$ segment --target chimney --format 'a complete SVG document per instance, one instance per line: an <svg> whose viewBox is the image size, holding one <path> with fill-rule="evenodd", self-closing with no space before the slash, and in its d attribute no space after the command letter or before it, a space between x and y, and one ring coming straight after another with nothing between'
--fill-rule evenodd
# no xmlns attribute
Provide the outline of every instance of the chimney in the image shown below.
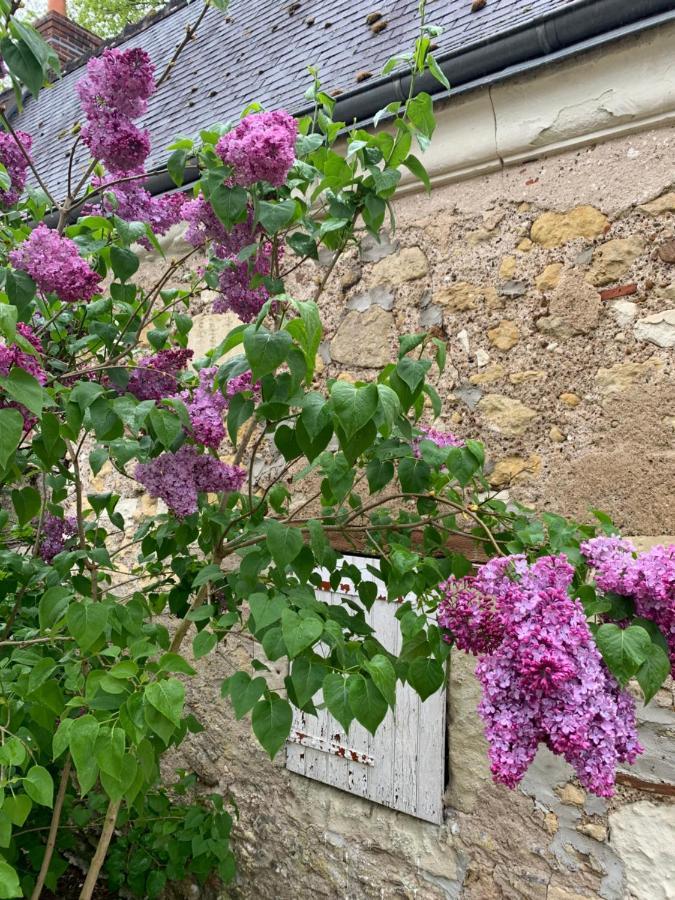
<svg viewBox="0 0 675 900"><path fill-rule="evenodd" d="M60 61L62 68L66 68L84 56L93 53L101 44L103 40L67 17L66 0L48 0L48 12L35 23L35 27L46 42L53 47Z"/></svg>

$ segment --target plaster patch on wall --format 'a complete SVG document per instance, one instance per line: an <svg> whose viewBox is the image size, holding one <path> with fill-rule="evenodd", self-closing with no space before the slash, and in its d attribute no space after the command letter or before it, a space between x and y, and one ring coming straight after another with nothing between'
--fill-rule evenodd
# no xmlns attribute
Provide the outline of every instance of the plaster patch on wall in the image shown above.
<svg viewBox="0 0 675 900"><path fill-rule="evenodd" d="M675 845L675 805L659 805L646 801L640 801L623 807L609 815L610 843L625 864L627 896L635 900L673 900L675 896L675 856L673 852Z"/></svg>

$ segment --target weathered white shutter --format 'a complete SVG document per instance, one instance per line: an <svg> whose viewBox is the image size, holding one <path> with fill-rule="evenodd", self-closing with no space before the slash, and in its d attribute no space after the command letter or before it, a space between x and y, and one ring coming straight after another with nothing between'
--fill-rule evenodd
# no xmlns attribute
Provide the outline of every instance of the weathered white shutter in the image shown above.
<svg viewBox="0 0 675 900"><path fill-rule="evenodd" d="M325 710L320 710L317 717L295 710L292 730L287 749L287 768L294 772L434 823L442 823L445 767L446 692L444 688L423 702L411 688L398 684L396 709L388 713L374 737L357 723L353 723L346 735L339 723ZM396 604L377 598L366 618L381 643L392 653L400 652L401 639L399 625L395 617ZM318 597L325 602L341 603L348 596L359 597L347 579L338 591L318 591ZM346 557L346 561L360 567L364 579L380 582L367 568L376 567L377 561L360 557ZM321 701L321 692L315 698L315 704Z"/></svg>

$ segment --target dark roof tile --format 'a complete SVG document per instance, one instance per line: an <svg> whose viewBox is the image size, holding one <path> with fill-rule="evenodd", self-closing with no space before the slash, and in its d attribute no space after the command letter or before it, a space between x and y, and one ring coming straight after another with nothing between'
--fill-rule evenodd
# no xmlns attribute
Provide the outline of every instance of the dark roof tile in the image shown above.
<svg viewBox="0 0 675 900"><path fill-rule="evenodd" d="M232 0L228 16L213 8L208 11L195 40L187 45L172 76L155 95L141 124L150 129L154 148L149 167L166 157L166 146L178 135L194 136L201 127L235 118L246 103L255 100L267 107L284 107L296 112L303 104L303 94L310 82L306 66L317 65L326 92L347 92L357 87L359 72L379 72L389 56L411 47L418 30L418 0L300 0L293 15L288 0L257 0L253 6L245 0ZM50 186L58 196L65 192L64 152L72 140L67 130L81 115L74 87L83 73L82 65L68 71L60 81L42 92L36 100L27 99L24 111L15 117L15 125L33 134L33 154ZM570 0L489 0L483 9L473 13L471 0L431 0L427 5L428 20L445 29L437 40L439 53L474 44L542 17L568 4ZM115 43L122 47L144 46L160 71L184 35L186 26L200 14L201 5L196 2L174 5L125 32ZM388 24L378 35L372 32L366 17L376 10ZM76 160L75 173L84 169L86 155L83 149Z"/></svg>

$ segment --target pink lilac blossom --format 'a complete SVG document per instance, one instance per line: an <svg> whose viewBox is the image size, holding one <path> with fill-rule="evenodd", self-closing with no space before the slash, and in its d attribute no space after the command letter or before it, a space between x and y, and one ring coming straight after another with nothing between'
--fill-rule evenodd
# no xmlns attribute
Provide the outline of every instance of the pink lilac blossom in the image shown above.
<svg viewBox="0 0 675 900"><path fill-rule="evenodd" d="M194 351L186 349L167 349L139 360L129 379L126 390L140 400L159 400L177 395L179 387L178 376L180 372L184 370Z"/></svg>
<svg viewBox="0 0 675 900"><path fill-rule="evenodd" d="M254 397L259 398L261 394L261 387L260 382L253 383L251 372L244 372L244 373L231 379L227 382L226 393L226 397L230 399L237 394L245 391L249 391L253 392Z"/></svg>
<svg viewBox="0 0 675 900"><path fill-rule="evenodd" d="M81 130L82 139L94 157L101 160L109 171L123 177L124 173L142 167L150 152L151 146L148 132L139 128L128 118L114 111L100 111L96 118L91 120Z"/></svg>
<svg viewBox="0 0 675 900"><path fill-rule="evenodd" d="M198 494L204 492L230 492L238 490L242 485L246 475L245 470L225 463L207 454L200 454L194 446L184 445L175 453L164 453L146 463L140 463L136 466L135 477L143 485L151 496L162 499L175 514L182 518L197 511Z"/></svg>
<svg viewBox="0 0 675 900"><path fill-rule="evenodd" d="M430 441L440 448L453 447L464 447L465 441L450 432L445 432L425 425L421 426L422 435L414 438L412 446L414 455L417 459L421 457L421 450L420 446L422 441L426 440Z"/></svg>
<svg viewBox="0 0 675 900"><path fill-rule="evenodd" d="M646 552L638 554L634 546L628 541L613 537L600 536L582 543L581 550L594 570L596 584L600 590L615 593L629 598L633 601L637 615L655 622L663 634L668 644L671 663L671 671L675 676L675 545L656 546Z"/></svg>
<svg viewBox="0 0 675 900"><path fill-rule="evenodd" d="M542 557L530 566L522 555L492 560L481 568L476 577L458 582L452 578L442 586L446 595L439 608L439 625L450 630L450 640L480 657L475 671L484 693L478 710L484 721L494 779L513 788L520 782L541 743L570 762L584 787L601 796L612 796L617 763L632 762L642 750L637 739L634 702L627 692L622 691L604 664L591 635L580 603L568 595L574 571L564 556Z"/></svg>
<svg viewBox="0 0 675 900"><path fill-rule="evenodd" d="M265 181L276 187L280 187L285 181L289 171L295 161L295 143L297 135L297 123L290 114L282 110L249 114L229 132L220 138L216 146L216 152L228 166L232 166L234 179L238 183L245 186L250 186L256 182Z"/></svg>
<svg viewBox="0 0 675 900"><path fill-rule="evenodd" d="M213 311L217 313L232 311L244 322L250 322L255 319L270 295L265 285L250 286L254 276L269 276L271 269L271 245L265 244L260 250L253 261L240 261L236 259L230 259L226 268L219 275L219 289L221 293L214 302Z"/></svg>
<svg viewBox="0 0 675 900"><path fill-rule="evenodd" d="M210 241L213 256L222 260L234 258L244 248L254 243L258 238L260 230L253 222L253 207L249 205L246 219L236 224L228 230L218 218L213 210L211 203L202 195L185 203L182 211L182 218L189 223L185 235L186 241L196 247L200 247Z"/></svg>
<svg viewBox="0 0 675 900"><path fill-rule="evenodd" d="M225 430L223 422L223 413L229 403L220 390L214 388L214 381L218 370L216 366L199 370L199 386L191 393L186 391L181 394L181 398L186 402L191 424L193 436L196 442L206 447L217 449L225 438Z"/></svg>
<svg viewBox="0 0 675 900"><path fill-rule="evenodd" d="M51 563L54 557L65 549L67 540L77 532L77 521L75 517L66 516L62 518L49 513L45 517L42 528L42 539L39 552L42 559L47 563Z"/></svg>
<svg viewBox="0 0 675 900"><path fill-rule="evenodd" d="M85 77L79 81L76 87L87 121L81 132L82 139L94 157L102 160L110 171L120 174L141 169L150 151L150 142L147 130L140 130L131 120L146 112L148 99L155 90L154 69L146 52L138 48L122 51L115 49L106 49L102 55L89 60Z"/></svg>
<svg viewBox="0 0 675 900"><path fill-rule="evenodd" d="M146 112L148 98L155 92L154 67L147 53L139 48L128 49L124 51L108 48L101 55L93 58L88 62L86 76L79 81L76 87L83 109L88 116L93 117L101 109L113 109L130 118L136 118Z"/></svg>
<svg viewBox="0 0 675 900"><path fill-rule="evenodd" d="M0 191L0 205L6 208L16 204L25 186L28 166L28 161L21 147L29 154L32 144L32 136L22 131L16 131L18 142L12 134L4 132L0 133L0 161L5 167L10 180L10 187L5 191Z"/></svg>
<svg viewBox="0 0 675 900"><path fill-rule="evenodd" d="M101 278L80 255L76 244L68 238L40 223L25 241L9 254L12 265L27 272L43 293L55 293L63 302L88 301L100 290Z"/></svg>
<svg viewBox="0 0 675 900"><path fill-rule="evenodd" d="M228 233L224 225L216 215L210 203L201 193L197 198L185 202L183 209L183 218L189 224L184 237L186 241L196 247L201 246L210 241L224 246L228 241Z"/></svg>
<svg viewBox="0 0 675 900"><path fill-rule="evenodd" d="M137 221L149 224L154 234L165 235L171 227L182 220L182 212L185 201L181 192L157 197L152 196L143 185L144 173L128 172L123 175L129 178L136 176L133 180L117 183L107 188L110 179L94 179L94 185L105 190L102 202L98 208L102 208L106 213L113 213L125 221ZM139 243L149 249L151 245L147 238L141 238Z"/></svg>

